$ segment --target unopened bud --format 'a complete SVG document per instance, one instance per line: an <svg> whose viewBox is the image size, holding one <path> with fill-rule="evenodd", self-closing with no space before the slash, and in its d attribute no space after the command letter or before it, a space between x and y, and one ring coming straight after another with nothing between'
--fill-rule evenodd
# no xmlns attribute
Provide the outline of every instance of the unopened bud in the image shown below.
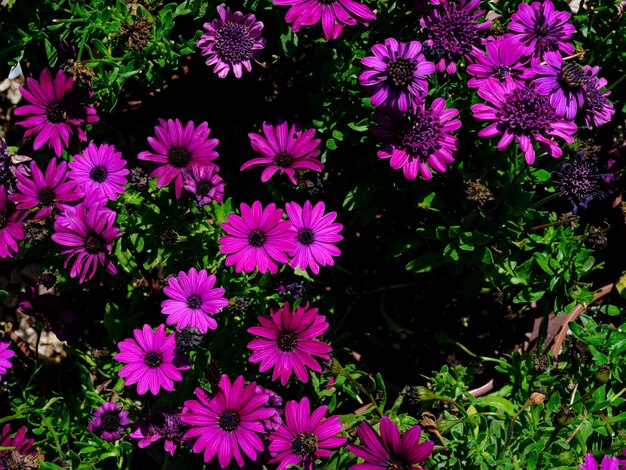
<svg viewBox="0 0 626 470"><path fill-rule="evenodd" d="M545 390L540 387L534 390L533 390L530 396L529 400L531 405L533 406L537 406L543 404L543 403L547 397Z"/></svg>
<svg viewBox="0 0 626 470"><path fill-rule="evenodd" d="M554 419L555 424L559 426L564 427L568 426L576 416L575 412L569 408L565 406L561 406L560 410L556 415Z"/></svg>
<svg viewBox="0 0 626 470"><path fill-rule="evenodd" d="M426 401L431 401L436 400L438 399L437 395L430 390L426 387L422 386L416 386L418 387L414 387L414 389L417 395L418 400L423 402Z"/></svg>
<svg viewBox="0 0 626 470"><path fill-rule="evenodd" d="M595 375L595 377L596 381L600 384L605 384L609 382L611 375L611 368L608 364L604 364L599 366L598 370Z"/></svg>

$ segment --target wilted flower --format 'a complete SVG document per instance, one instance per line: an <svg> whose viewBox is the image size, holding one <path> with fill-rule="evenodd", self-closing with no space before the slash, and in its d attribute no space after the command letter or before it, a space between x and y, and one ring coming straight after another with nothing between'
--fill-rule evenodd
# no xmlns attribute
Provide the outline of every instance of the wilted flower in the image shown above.
<svg viewBox="0 0 626 470"><path fill-rule="evenodd" d="M609 122L612 116L615 112L614 107L607 99L611 92L602 90L607 84L607 80L603 78L597 77L601 67L596 66L592 67L585 65L583 69L586 79L586 83L583 90L585 98L585 104L584 108L586 125L589 129L593 129L593 124L597 127Z"/></svg>
<svg viewBox="0 0 626 470"><path fill-rule="evenodd" d="M130 437L139 439L138 446L142 449L163 438L165 451L169 452L173 457L177 446L185 442L184 436L185 432L189 429L189 425L182 422L182 407L172 409L166 408L157 410L141 417L133 427Z"/></svg>
<svg viewBox="0 0 626 470"><path fill-rule="evenodd" d="M269 400L266 406L274 409L274 413L271 417L264 420L264 426L267 432L274 431L278 429L283 423L282 417L284 410L282 409L283 401L282 397L275 392L267 388L257 385L255 389L255 394L268 394Z"/></svg>
<svg viewBox="0 0 626 470"><path fill-rule="evenodd" d="M558 171L553 172L553 182L558 192L572 203L572 212L577 213L579 206L586 210L588 203L595 199L603 199L607 194L601 189L606 175L599 172L597 160L580 153L576 153L571 160L563 162Z"/></svg>
<svg viewBox="0 0 626 470"><path fill-rule="evenodd" d="M12 437L11 434L10 423L5 424L0 433L0 448L13 448L13 450L0 450L0 469L15 469L26 470L30 468L34 469L38 467L37 457L40 457L35 449L31 448L36 440L30 438L26 438L26 427L22 425Z"/></svg>
<svg viewBox="0 0 626 470"><path fill-rule="evenodd" d="M32 317L41 322L45 331L52 331L60 341L66 341L68 338L68 326L79 318L78 312L66 306L64 298L49 293L39 294L37 289L32 286L27 288L19 294L19 298L18 311L24 314Z"/></svg>
<svg viewBox="0 0 626 470"><path fill-rule="evenodd" d="M184 351L196 348L201 344L204 338L204 334L195 326L187 326L182 329L175 332L176 338L176 346L180 349Z"/></svg>
<svg viewBox="0 0 626 470"><path fill-rule="evenodd" d="M124 429L130 425L128 417L128 412L122 408L119 404L112 402L106 402L97 409L94 414L88 425L89 430L103 439L107 441L114 441L120 439L124 433Z"/></svg>

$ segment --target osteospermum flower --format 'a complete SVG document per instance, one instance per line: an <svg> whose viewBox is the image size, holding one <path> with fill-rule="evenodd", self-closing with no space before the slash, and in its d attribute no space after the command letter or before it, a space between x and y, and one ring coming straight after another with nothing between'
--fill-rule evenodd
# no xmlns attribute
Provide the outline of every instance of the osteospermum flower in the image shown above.
<svg viewBox="0 0 626 470"><path fill-rule="evenodd" d="M354 0L273 0L274 5L287 6L291 7L287 13L285 19L287 23L292 23L292 28L293 32L299 32L302 26L309 26L315 24L321 19L325 40L336 39L340 36L344 26L355 26L358 22L368 26L369 22L376 19L375 13L368 7Z"/></svg>
<svg viewBox="0 0 626 470"><path fill-rule="evenodd" d="M475 62L467 67L468 74L474 76L468 82L468 86L474 88L479 88L484 85L488 78L492 77L502 82L509 76L516 81L520 81L525 69L525 63L528 61L522 58L524 50L523 46L506 37L500 36L488 42L485 47L485 51L474 46L471 54Z"/></svg>
<svg viewBox="0 0 626 470"><path fill-rule="evenodd" d="M21 426L13 436L11 436L10 424L6 423L3 427L0 433L0 448L14 448L11 450L0 450L0 467L8 469L17 469L38 468L38 457L40 457L35 449L31 448L36 440L26 437L26 426Z"/></svg>
<svg viewBox="0 0 626 470"><path fill-rule="evenodd" d="M310 129L303 132L297 125L290 126L286 121L280 120L275 127L265 121L263 125L263 135L254 133L248 134L250 139L252 148L263 156L248 161L241 166L241 171L251 168L266 167L262 173L261 180L266 183L276 172L287 175L294 185L298 184L295 175L296 170L308 169L320 172L325 166L316 158L321 153L319 149L320 139L314 139L316 130Z"/></svg>
<svg viewBox="0 0 626 470"><path fill-rule="evenodd" d="M190 171L193 167L210 165L218 157L218 153L214 150L219 143L218 139L209 139L210 129L207 122L202 122L197 128L192 121L187 122L185 126L178 120L167 120L159 119L159 125L154 128L156 137L149 137L148 141L154 151L143 151L137 155L140 160L150 161L162 164L149 175L157 178L157 186L161 188L174 181L176 198L180 198L183 185L183 170Z"/></svg>
<svg viewBox="0 0 626 470"><path fill-rule="evenodd" d="M493 78L477 91L479 95L490 104L477 104L471 107L475 119L494 122L479 132L478 136L484 138L502 135L497 146L498 150L502 151L516 139L525 155L526 162L530 165L534 164L535 156L534 141L538 142L550 155L557 158L562 155L562 151L558 144L549 137L558 137L569 143L573 142L573 135L577 130L577 126L570 121L565 120L557 115L550 105L547 97L540 95L534 85L519 85L508 78L503 84Z"/></svg>
<svg viewBox="0 0 626 470"><path fill-rule="evenodd" d="M305 470L311 470L315 468L314 462L317 458L328 457L332 455L332 449L342 446L348 439L336 435L343 429L339 416L332 416L323 420L328 408L325 404L316 409L311 414L308 398L304 397L299 403L294 400L287 402L285 412L285 423L276 431L269 435L270 444L269 451L274 457L269 463L278 463L277 470L284 470L290 465L300 465Z"/></svg>
<svg viewBox="0 0 626 470"><path fill-rule="evenodd" d="M277 263L288 263L288 258L286 252L294 248L294 236L291 222L282 220L283 210L277 209L273 202L264 209L259 201L255 201L251 207L244 203L240 205L241 215L229 214L226 222L221 225L228 235L222 236L219 241L221 252L227 255L225 263L227 267L235 265L235 272L251 272L256 268L263 274L268 270L272 273L276 273L278 269Z"/></svg>
<svg viewBox="0 0 626 470"><path fill-rule="evenodd" d="M128 338L118 343L120 352L113 357L116 361L126 364L120 370L118 375L125 379L125 386L137 384L137 391L141 396L149 390L154 395L158 394L161 388L167 391L173 391L175 382L182 380L181 368L174 364L175 358L175 334L166 334L165 325L159 325L155 331L146 323L142 329L134 329L133 334L134 338Z"/></svg>
<svg viewBox="0 0 626 470"><path fill-rule="evenodd" d="M307 367L317 373L321 372L321 366L313 356L328 360L332 349L330 345L316 339L328 329L329 325L324 316L318 314L318 308L309 308L308 302L304 307L297 306L294 312L290 310L289 303L285 303L282 308L271 312L271 317L257 316L260 326L255 326L248 329L249 333L261 337L248 343L247 348L254 351L250 358L250 362L260 362L259 372L265 372L273 368L272 381L276 381L280 377L282 385L286 385L293 370L298 379L306 383L309 379Z"/></svg>
<svg viewBox="0 0 626 470"><path fill-rule="evenodd" d="M288 253L292 258L291 267L298 267L303 270L310 268L314 274L319 274L319 266L334 265L333 257L339 256L341 252L334 244L344 238L338 233L344 228L341 224L333 223L337 215L335 211L325 214L325 205L321 200L313 207L310 201L305 201L303 208L294 202L286 203L286 211L289 219L293 224L296 235L295 248Z"/></svg>
<svg viewBox="0 0 626 470"><path fill-rule="evenodd" d="M372 47L373 56L364 57L360 62L366 67L359 77L360 84L368 88L372 92L371 103L375 106L387 106L405 112L412 106L421 102L428 92L428 85L427 76L435 72L435 65L424 58L421 42L413 41L406 43L400 43L394 38L389 38L382 44L377 44Z"/></svg>
<svg viewBox="0 0 626 470"><path fill-rule="evenodd" d="M112 242L123 234L114 224L116 216L115 212L103 206L103 201L99 201L90 207L81 204L75 207L66 207L64 213L56 217L54 225L55 232L52 236L53 241L62 246L61 253L67 255L64 264L66 268L73 259L70 271L70 277L80 277L79 282L83 283L86 278L90 279L95 275L98 265L102 265L111 276L117 274L117 270L107 255L112 251Z"/></svg>
<svg viewBox="0 0 626 470"><path fill-rule="evenodd" d="M479 42L479 34L491 26L491 21L485 21L479 24L478 20L485 14L484 10L478 10L481 0L463 0L459 2L443 0L428 15L421 18L420 23L427 31L426 45L433 49L438 57L436 64L437 71L452 74L456 73L456 62L463 57L468 57L472 50L473 46Z"/></svg>
<svg viewBox="0 0 626 470"><path fill-rule="evenodd" d="M78 184L88 200L107 198L111 200L117 200L118 194L124 193L124 186L127 182L126 175L130 172L126 167L126 161L122 159L122 152L116 152L113 145L106 144L97 145L91 142L83 151L82 155L75 155L73 161L69 163L69 177Z"/></svg>
<svg viewBox="0 0 626 470"><path fill-rule="evenodd" d="M597 160L589 157L579 152L571 159L562 163L558 171L553 172L553 182L559 194L569 200L572 205L572 212L576 214L580 206L585 209L592 200L599 200L605 198L606 194L602 189L605 179L609 175L601 173L598 167Z"/></svg>
<svg viewBox="0 0 626 470"><path fill-rule="evenodd" d="M7 373L8 370L12 368L12 363L8 360L15 356L15 352L10 348L10 341L3 339L0 335L0 378Z"/></svg>
<svg viewBox="0 0 626 470"><path fill-rule="evenodd" d="M210 22L204 23L204 27L207 31L201 37L197 44L203 56L207 56L206 65L215 65L213 71L221 78L225 78L231 69L237 78L241 78L244 67L249 73L251 69L251 59L259 58L259 51L265 47L265 40L261 36L264 24L256 19L255 15L250 13L245 15L239 11L232 13L229 7L217 6L219 17Z"/></svg>
<svg viewBox="0 0 626 470"><path fill-rule="evenodd" d="M348 449L358 457L362 458L365 462L350 466L350 470L420 469L417 465L430 456L435 444L431 441L420 442L421 430L420 426L413 426L405 433L401 434L397 425L384 415L380 422L380 434L375 431L370 424L365 421L361 422L358 427L358 434L362 445L348 445Z"/></svg>
<svg viewBox="0 0 626 470"><path fill-rule="evenodd" d="M90 97L90 93L75 87L73 78L67 77L63 71L59 70L53 80L49 69L44 69L41 73L38 81L30 77L26 79L26 86L20 88L21 95L31 104L17 107L15 111L15 116L25 116L23 120L17 122L18 125L28 128L24 136L25 140L32 135L36 136L33 145L34 150L40 149L46 143L59 157L68 145L70 135L75 134L83 141L87 139L82 127L99 121L95 108L85 105L84 101Z"/></svg>
<svg viewBox="0 0 626 470"><path fill-rule="evenodd" d="M450 133L461 127L461 121L452 119L460 113L455 108L447 109L445 100L437 97L429 108L424 102L406 115L393 111L378 115L382 125L372 130L376 135L388 138L390 142L377 151L380 159L390 159L390 164L393 169L402 169L405 177L410 180L415 179L418 175L427 180L432 178L432 171L442 173L446 171L446 165L454 161L452 153L456 148L457 138Z"/></svg>
<svg viewBox="0 0 626 470"><path fill-rule="evenodd" d="M622 464L626 464L626 462L619 460L617 457L605 456L604 457L601 463L600 470L619 470L619 466ZM585 463L579 465L579 470L598 470L598 464L592 453L585 456Z"/></svg>
<svg viewBox="0 0 626 470"><path fill-rule="evenodd" d="M128 411L124 410L119 404L112 402L106 402L95 411L92 418L89 422L88 427L90 431L107 441L114 441L120 439L125 431L123 430L131 424L128 418Z"/></svg>
<svg viewBox="0 0 626 470"><path fill-rule="evenodd" d="M200 208L213 202L222 203L224 194L224 186L222 178L218 175L219 167L216 165L209 165L205 166L194 166L190 172L184 172L184 179L183 184L185 189L196 197L197 206Z"/></svg>
<svg viewBox="0 0 626 470"><path fill-rule="evenodd" d="M612 116L615 112L614 107L607 99L611 92L602 90L607 84L607 80L603 78L598 77L600 67L596 66L593 67L585 65L583 69L586 79L586 83L583 89L585 100L584 111L586 124L589 129L593 129L593 126L600 126L610 121Z"/></svg>
<svg viewBox="0 0 626 470"><path fill-rule="evenodd" d="M266 406L270 397L266 394L255 394L256 383L245 384L243 376L238 376L232 384L227 375L222 375L217 390L211 397L201 389L196 387L195 394L198 400L188 400L183 403L187 411L182 416L182 421L192 427L184 435L185 439L197 438L193 445L193 452L197 453L204 452L204 461L209 463L217 453L219 465L225 469L234 458L239 467L243 467L245 462L242 452L253 461L257 459L257 454L264 450L263 442L259 436L266 434L263 421L275 415L275 408Z"/></svg>
<svg viewBox="0 0 626 470"><path fill-rule="evenodd" d="M64 160L57 164L56 159L51 159L48 164L44 175L34 160L30 162L30 176L23 165L15 174L17 181L17 191L8 197L15 202L18 210L23 210L41 206L33 218L46 218L51 216L54 207L64 209L62 203L75 201L83 197L82 193L75 190L77 184L67 176L67 164Z"/></svg>
<svg viewBox="0 0 626 470"><path fill-rule="evenodd" d="M178 445L181 445L185 440L183 436L190 426L182 422L182 407L172 409L160 409L139 418L133 430L130 434L131 438L139 439L138 444L139 448L145 448L162 439L164 440L164 448L173 457Z"/></svg>
<svg viewBox="0 0 626 470"><path fill-rule="evenodd" d="M15 210L15 206L8 200L5 187L0 185L0 258L5 258L12 257L19 250L18 241L24 240L24 220L27 216L27 212Z"/></svg>
<svg viewBox="0 0 626 470"><path fill-rule="evenodd" d="M545 52L559 50L566 54L572 54L575 50L569 41L575 30L574 26L568 23L570 13L555 10L553 3L549 0L544 0L543 4L535 1L531 4L519 3L517 12L512 15L508 27L511 32L507 34L512 40L524 46L526 55L541 59Z"/></svg>
<svg viewBox="0 0 626 470"><path fill-rule="evenodd" d="M189 326L197 327L204 334L210 329L214 331L217 327L217 323L211 316L218 313L220 309L229 305L229 300L224 298L225 289L221 288L214 288L216 276L203 269L198 272L194 266L187 273L180 271L177 277L169 277L168 284L163 290L168 299L161 303L162 313L168 316L166 321L168 325L176 324L179 330Z"/></svg>

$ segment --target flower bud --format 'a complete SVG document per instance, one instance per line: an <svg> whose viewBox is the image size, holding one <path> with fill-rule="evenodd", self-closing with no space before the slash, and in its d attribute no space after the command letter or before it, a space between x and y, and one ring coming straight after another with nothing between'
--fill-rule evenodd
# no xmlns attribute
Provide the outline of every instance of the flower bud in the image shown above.
<svg viewBox="0 0 626 470"><path fill-rule="evenodd" d="M537 387L539 388L534 389L531 394L529 400L531 405L533 406L537 406L543 404L543 403L547 397L547 395L544 389L540 387Z"/></svg>
<svg viewBox="0 0 626 470"><path fill-rule="evenodd" d="M559 426L564 427L568 426L576 416L576 413L571 409L563 405L562 405L559 411L554 418L554 423Z"/></svg>
<svg viewBox="0 0 626 470"><path fill-rule="evenodd" d="M605 384L609 382L611 375L611 369L610 365L606 364L604 364L599 366L598 370L595 374L595 378L598 383L601 384Z"/></svg>

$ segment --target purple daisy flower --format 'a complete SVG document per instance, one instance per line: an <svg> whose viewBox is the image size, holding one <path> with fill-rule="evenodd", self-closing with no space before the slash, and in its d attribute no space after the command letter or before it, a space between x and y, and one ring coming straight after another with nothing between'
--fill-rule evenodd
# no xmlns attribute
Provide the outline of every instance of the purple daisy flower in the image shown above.
<svg viewBox="0 0 626 470"><path fill-rule="evenodd" d="M450 133L460 128L461 120L451 120L460 113L456 108L446 109L446 103L444 99L438 98L433 101L431 106L427 107L425 102L420 104L416 109L405 115L393 110L386 113L379 113L379 119L382 125L372 130L375 135L389 138L390 142L377 152L380 159L391 159L390 164L393 169L402 169L406 179L414 180L418 175L427 180L432 178L432 170L443 174L446 170L446 165L454 161L452 152L457 149L456 144L457 138Z"/></svg>
<svg viewBox="0 0 626 470"><path fill-rule="evenodd" d="M102 144L98 146L92 142L83 151L82 155L74 155L74 161L69 163L69 175L79 186L85 194L88 200L107 198L111 200L117 200L118 195L125 192L124 186L127 182L126 175L130 172L126 167L126 161L122 159L122 152L116 152L114 145Z"/></svg>
<svg viewBox="0 0 626 470"><path fill-rule="evenodd" d="M211 316L218 313L220 309L229 305L229 300L224 298L225 289L221 288L214 288L216 276L203 269L198 272L194 266L187 273L180 271L177 277L169 277L167 286L162 290L169 299L161 303L162 313L168 316L166 321L168 325L176 324L179 331L187 326L197 327L204 335L210 329L214 331L217 327L217 323Z"/></svg>
<svg viewBox="0 0 626 470"><path fill-rule="evenodd" d="M0 186L0 258L7 258L11 257L19 250L18 242L24 239L24 220L27 216L27 212L15 210L15 206L8 200L6 189L4 186Z"/></svg>
<svg viewBox="0 0 626 470"><path fill-rule="evenodd" d="M119 404L112 402L106 402L97 409L94 414L88 425L89 431L97 435L107 441L114 441L120 439L124 433L124 429L130 425L128 417L128 412L122 408Z"/></svg>
<svg viewBox="0 0 626 470"><path fill-rule="evenodd" d="M535 156L534 141L538 142L550 155L557 158L562 155L562 151L558 144L549 137L558 137L569 143L574 142L573 135L577 130L577 126L573 122L565 120L557 115L550 105L547 97L540 95L533 84L519 85L509 78L503 84L494 79L489 79L485 85L478 90L478 95L490 103L472 105L473 115L475 119L494 122L479 132L478 137L487 138L502 134L497 147L501 152L516 139L525 155L526 162L530 165L534 164Z"/></svg>
<svg viewBox="0 0 626 470"><path fill-rule="evenodd" d="M268 395L269 399L267 406L273 408L274 414L270 417L264 420L264 426L266 431L269 432L277 430L283 423L282 417L284 410L282 409L283 405L283 398L275 392L267 388L257 385L255 389L255 395L264 394Z"/></svg>
<svg viewBox="0 0 626 470"><path fill-rule="evenodd" d="M264 209L259 201L255 201L251 207L244 203L240 205L241 216L234 214L229 214L226 222L221 225L228 235L222 236L219 240L220 252L227 255L225 263L227 267L235 265L235 272L252 272L256 267L262 274L269 270L274 275L278 270L277 263L288 264L288 258L286 252L293 250L295 245L291 222L282 220L283 210L277 209L273 202Z"/></svg>
<svg viewBox="0 0 626 470"><path fill-rule="evenodd" d="M525 3L520 3L517 12L512 15L508 28L511 32L506 36L525 47L525 55L542 59L544 52L560 50L566 54L572 54L575 50L569 41L575 30L574 26L568 23L570 13L555 10L553 3L549 0L544 0L543 4L537 1L529 5Z"/></svg>
<svg viewBox="0 0 626 470"><path fill-rule="evenodd" d="M184 127L179 119L167 121L159 118L159 125L154 128L156 137L149 137L148 141L154 151L144 151L138 154L139 160L151 161L162 165L151 172L150 176L157 178L158 189L166 186L174 180L175 193L178 200L181 196L183 183L183 170L190 171L193 167L210 165L219 155L214 149L219 143L218 139L209 139L210 129L207 122L203 122L196 128L193 121L188 121Z"/></svg>
<svg viewBox="0 0 626 470"><path fill-rule="evenodd" d="M9 348L11 342L0 337L0 378L2 378L12 366L11 362L8 360L15 356L15 352Z"/></svg>
<svg viewBox="0 0 626 470"><path fill-rule="evenodd" d="M626 461L622 461L615 457L608 456L604 456L604 457L601 463L600 470L619 470L620 463L625 465ZM589 453L590 454L586 454L584 464L579 464L579 470L598 470L598 465L596 460L593 455Z"/></svg>
<svg viewBox="0 0 626 470"><path fill-rule="evenodd" d="M137 392L141 395L145 394L149 389L152 394L156 396L162 388L167 391L173 391L175 382L182 380L181 367L174 364L175 358L175 333L167 335L163 324L159 325L155 331L146 323L141 330L136 328L133 332L134 339L129 337L117 344L121 352L114 356L115 360L125 364L117 374L125 380L125 387L137 383Z"/></svg>
<svg viewBox="0 0 626 470"><path fill-rule="evenodd" d="M340 250L333 244L343 239L339 232L344 228L341 224L333 223L337 215L334 211L324 215L325 205L321 200L313 207L310 201L305 201L303 208L294 202L286 203L286 211L289 219L293 224L296 235L295 248L288 253L292 258L291 267L298 267L303 270L310 267L313 274L318 274L321 266L334 266L333 258L340 255Z"/></svg>
<svg viewBox="0 0 626 470"><path fill-rule="evenodd" d="M103 202L99 201L90 207L81 204L75 207L66 207L64 213L55 217L54 228L55 232L52 236L53 241L64 247L60 252L67 255L64 264L66 268L74 257L75 258L70 271L71 278L80 276L79 283L84 282L85 278L92 279L99 265L104 266L108 273L113 275L117 274L117 270L107 255L111 252L113 241L122 235L121 231L114 226L116 216L115 212L103 206Z"/></svg>
<svg viewBox="0 0 626 470"><path fill-rule="evenodd" d="M273 0L274 5L287 6L291 7L285 17L286 23L292 23L292 30L297 33L302 26L309 26L318 23L321 18L325 40L336 39L341 35L344 26L355 26L358 22L368 26L369 22L376 19L375 13L368 7L354 0Z"/></svg>
<svg viewBox="0 0 626 470"><path fill-rule="evenodd" d="M183 183L185 190L195 195L198 209L215 201L220 204L222 203L224 194L224 186L222 178L218 175L219 167L216 165L209 165L207 166L196 166L192 167L191 172L187 171L183 172L184 178Z"/></svg>
<svg viewBox="0 0 626 470"><path fill-rule="evenodd" d="M468 86L472 88L481 88L490 76L502 82L509 76L516 81L521 81L522 75L524 73L527 60L522 60L524 47L507 37L499 36L485 45L486 52L474 46L471 54L476 62L467 66L467 73L473 76L468 82Z"/></svg>
<svg viewBox="0 0 626 470"><path fill-rule="evenodd" d="M427 36L426 45L434 49L439 57L436 66L437 71L452 74L456 73L456 62L463 57L468 57L474 47L479 41L479 34L491 26L491 21L477 22L485 14L485 10L478 10L481 0L463 0L457 3L456 1L442 0L437 4L439 8L432 9L429 14L420 19L421 26L427 29Z"/></svg>
<svg viewBox="0 0 626 470"><path fill-rule="evenodd" d="M266 183L278 170L282 174L286 174L294 185L298 185L295 175L295 171L301 169L308 169L319 172L323 170L324 166L317 158L320 153L319 149L320 139L314 139L316 130L310 129L303 132L297 125L290 126L286 121L280 120L275 128L267 122L263 123L263 135L254 133L248 134L250 139L252 148L263 156L248 161L242 165L240 171L258 167L266 167L262 173L261 180Z"/></svg>
<svg viewBox="0 0 626 470"><path fill-rule="evenodd" d="M395 38L389 38L382 44L377 44L372 47L373 56L364 57L361 62L366 68L359 77L359 83L372 92L371 103L375 106L387 106L405 112L411 107L421 102L428 93L428 85L427 76L435 72L435 67L433 63L426 60L422 52L422 44L416 40L408 43L399 43Z"/></svg>
<svg viewBox="0 0 626 470"><path fill-rule="evenodd" d="M4 469L17 468L21 469L30 468L38 468L38 458L41 457L36 450L32 448L35 440L26 437L26 426L21 426L13 436L11 436L10 424L6 423L3 427L0 433L0 447L7 448L14 448L11 450L0 450L0 468Z"/></svg>
<svg viewBox="0 0 626 470"><path fill-rule="evenodd" d="M285 412L285 423L276 431L269 435L270 444L269 449L271 454L275 456L269 463L278 463L277 470L285 470L290 465L300 465L305 470L313 470L315 466L314 461L318 458L331 456L334 448L341 447L348 439L335 435L343 430L339 415L323 419L328 409L324 404L311 413L308 398L304 397L299 403L294 400L287 402Z"/></svg>
<svg viewBox="0 0 626 470"><path fill-rule="evenodd" d="M25 140L32 135L36 135L33 147L36 151L47 143L49 148L53 149L56 155L60 156L68 145L70 134L76 134L80 140L88 140L82 128L85 125L94 123L99 120L94 107L83 105L84 101L90 97L90 93L74 86L74 78L68 77L60 69L53 80L49 69L44 69L40 75L39 82L30 77L26 79L26 87L20 87L21 95L31 104L17 107L15 111L15 116L27 116L24 120L16 122L27 129L24 136Z"/></svg>
<svg viewBox="0 0 626 470"><path fill-rule="evenodd" d="M185 440L183 436L190 426L182 422L182 407L172 409L161 409L140 417L129 436L139 440L138 444L139 448L145 448L149 446L160 439L164 439L164 448L173 457L178 445L184 444Z"/></svg>
<svg viewBox="0 0 626 470"><path fill-rule="evenodd" d="M310 379L306 367L316 372L321 372L321 366L313 356L328 360L332 349L330 345L316 339L328 329L329 325L326 321L325 316L318 315L318 308L310 308L308 303L303 307L298 306L293 313L286 302L281 309L271 312L271 317L259 316L257 318L261 326L255 326L248 329L248 333L262 337L247 344L248 349L254 351L249 360L253 363L261 362L259 372L265 372L273 368L272 380L276 381L280 377L282 386L286 385L293 370L298 379L305 383Z"/></svg>
<svg viewBox="0 0 626 470"><path fill-rule="evenodd" d="M597 77L601 67L585 65L583 70L587 81L584 87L585 103L584 108L586 125L589 129L593 129L594 124L597 127L609 122L612 116L615 112L614 107L606 98L612 93L609 91L601 91L607 84L607 79Z"/></svg>
<svg viewBox="0 0 626 470"><path fill-rule="evenodd" d="M350 470L385 470L390 468L395 469L421 469L416 464L420 463L430 456L434 447L434 442L430 441L420 442L421 430L420 426L413 426L405 433L401 434L397 425L384 415L380 422L380 434L376 433L370 424L365 421L361 422L358 427L358 434L362 445L348 445L348 449L355 455L365 460L365 462L350 466Z"/></svg>
<svg viewBox="0 0 626 470"><path fill-rule="evenodd" d="M257 458L257 453L263 452L264 448L263 442L259 436L265 434L263 421L273 416L276 409L266 406L270 397L266 394L255 394L256 383L245 385L243 376L238 376L232 384L227 374L222 376L216 391L211 397L201 389L196 387L195 394L198 400L187 400L184 404L186 411L182 416L182 421L192 427L184 435L185 439L197 438L193 446L193 453L204 452L204 461L208 463L217 455L220 467L226 468L234 458L239 467L243 467L245 463L242 452L254 462Z"/></svg>
<svg viewBox="0 0 626 470"><path fill-rule="evenodd" d="M30 162L30 176L24 166L20 167L16 173L17 183L17 191L8 197L17 204L17 209L23 210L41 206L33 218L48 218L52 213L53 207L63 210L65 206L61 203L75 201L82 198L83 194L76 190L76 183L70 179L67 173L67 162L61 161L57 164L57 159L50 159L44 175L34 160Z"/></svg>

